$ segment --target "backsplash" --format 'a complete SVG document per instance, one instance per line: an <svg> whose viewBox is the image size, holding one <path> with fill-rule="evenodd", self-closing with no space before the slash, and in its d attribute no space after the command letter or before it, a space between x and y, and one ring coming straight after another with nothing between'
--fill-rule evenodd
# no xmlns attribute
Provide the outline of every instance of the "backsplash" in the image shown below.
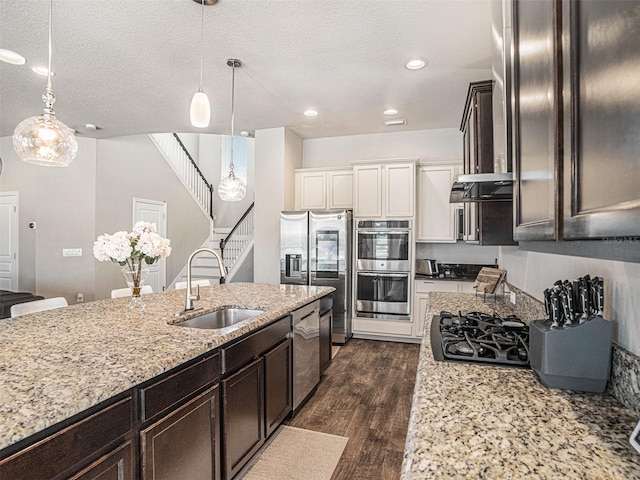
<svg viewBox="0 0 640 480"><path fill-rule="evenodd" d="M619 400L624 405L640 416L640 357L635 355L614 343L610 380L608 384L608 392Z"/></svg>
<svg viewBox="0 0 640 480"><path fill-rule="evenodd" d="M612 352L611 372L606 391L613 396L625 406L640 416L640 357L624 349L614 342ZM546 315L543 303L534 298L510 284L506 284L509 290L516 293L517 298L516 307L517 314L524 320L529 323L534 320L545 319Z"/></svg>

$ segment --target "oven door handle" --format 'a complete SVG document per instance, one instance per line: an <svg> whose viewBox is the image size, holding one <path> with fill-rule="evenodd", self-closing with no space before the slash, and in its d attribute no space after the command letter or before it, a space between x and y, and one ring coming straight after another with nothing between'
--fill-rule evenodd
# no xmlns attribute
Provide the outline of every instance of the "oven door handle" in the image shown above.
<svg viewBox="0 0 640 480"><path fill-rule="evenodd" d="M376 277L395 277L399 278L406 277L408 278L410 274L408 273L383 273L381 272L377 273L373 273L357 272L357 275L361 276Z"/></svg>

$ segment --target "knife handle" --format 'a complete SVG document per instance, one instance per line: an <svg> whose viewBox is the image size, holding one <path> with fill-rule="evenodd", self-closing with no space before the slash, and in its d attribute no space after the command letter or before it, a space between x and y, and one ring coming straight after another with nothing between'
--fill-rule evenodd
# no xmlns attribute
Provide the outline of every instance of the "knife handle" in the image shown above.
<svg viewBox="0 0 640 480"><path fill-rule="evenodd" d="M569 304L568 292L564 289L562 289L559 295L560 301L562 307L562 311L564 316L564 322L563 327L571 327L573 318L571 312Z"/></svg>
<svg viewBox="0 0 640 480"><path fill-rule="evenodd" d="M596 284L596 299L597 315L598 315L604 318L604 282L602 278L598 278Z"/></svg>
<svg viewBox="0 0 640 480"><path fill-rule="evenodd" d="M561 308L561 302L560 297L558 291L554 289L551 296L552 319L552 323L551 328L559 328L561 325L561 319L562 315Z"/></svg>
<svg viewBox="0 0 640 480"><path fill-rule="evenodd" d="M545 312L547 316L548 319L551 320L551 292L548 288L543 291L544 303Z"/></svg>
<svg viewBox="0 0 640 480"><path fill-rule="evenodd" d="M589 317L589 291L587 283L582 282L580 286L580 294L581 316L579 322L584 323Z"/></svg>

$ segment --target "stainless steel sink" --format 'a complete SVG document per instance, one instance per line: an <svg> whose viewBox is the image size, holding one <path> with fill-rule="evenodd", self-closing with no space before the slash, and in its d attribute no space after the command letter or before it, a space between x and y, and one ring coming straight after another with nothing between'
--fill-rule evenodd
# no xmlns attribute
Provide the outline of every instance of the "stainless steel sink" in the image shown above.
<svg viewBox="0 0 640 480"><path fill-rule="evenodd" d="M227 307L174 324L179 326L203 329L218 329L230 326L258 315L264 313L264 310L254 309L250 309L231 307Z"/></svg>

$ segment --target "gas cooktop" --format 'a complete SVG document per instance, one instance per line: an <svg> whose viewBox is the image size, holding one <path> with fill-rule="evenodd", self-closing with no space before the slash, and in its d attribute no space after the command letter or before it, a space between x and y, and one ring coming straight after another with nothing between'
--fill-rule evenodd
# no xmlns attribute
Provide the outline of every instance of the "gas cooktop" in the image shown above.
<svg viewBox="0 0 640 480"><path fill-rule="evenodd" d="M513 315L502 317L481 312L470 312L465 314L442 311L439 315L433 317L431 327L431 342L434 359L441 361L456 361L525 367L529 367L529 327L517 317Z"/></svg>

